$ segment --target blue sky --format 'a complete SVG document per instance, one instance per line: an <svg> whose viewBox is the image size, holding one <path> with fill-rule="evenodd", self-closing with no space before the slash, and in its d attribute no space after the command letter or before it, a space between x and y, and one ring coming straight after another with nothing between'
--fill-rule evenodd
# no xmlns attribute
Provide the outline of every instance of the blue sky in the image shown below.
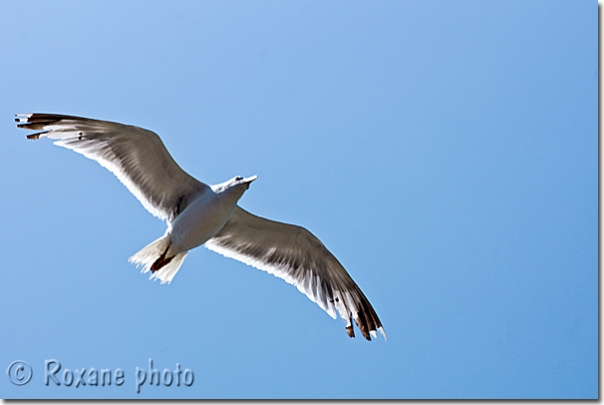
<svg viewBox="0 0 604 405"><path fill-rule="evenodd" d="M0 367L22 359L34 369L30 383L19 387L0 375L2 398L596 398L598 394L598 250L597 3L593 1L426 1L80 2L3 2L0 17L0 129L0 207L4 215L0 241L2 255ZM237 175L259 175L239 204L257 215L306 226L336 255L372 302L388 334L389 342L347 338L342 320L335 321L293 287L279 279L201 247L191 252L170 286L152 282L126 261L128 257L165 232L165 225L150 215L113 175L90 160L45 141L31 142L13 124L14 113L53 112L134 124L158 132L177 162L189 173L207 183L218 183ZM66 369L123 369L124 384L103 387L44 384L44 361L55 359ZM136 393L136 369L147 370L149 358L160 372L178 367L194 371L192 386L142 386Z"/></svg>

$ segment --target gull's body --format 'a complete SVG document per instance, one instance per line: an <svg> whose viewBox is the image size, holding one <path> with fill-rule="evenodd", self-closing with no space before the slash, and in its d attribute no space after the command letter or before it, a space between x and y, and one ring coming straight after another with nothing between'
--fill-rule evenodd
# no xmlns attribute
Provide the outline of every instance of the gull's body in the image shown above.
<svg viewBox="0 0 604 405"><path fill-rule="evenodd" d="M204 243L221 230L227 222L236 206L238 200L245 190L241 187L247 188L251 179L241 179L239 187L231 188L226 192L215 193L212 189L207 189L186 208L173 222L171 231L172 239L172 248L175 253L185 252ZM194 228L190 224L195 224Z"/></svg>
<svg viewBox="0 0 604 405"><path fill-rule="evenodd" d="M253 215L239 207L237 203L256 176L245 178L239 176L220 184L209 186L195 179L182 170L171 157L161 140L155 133L138 127L77 117L51 114L23 114L17 116L18 127L44 131L27 136L30 140L45 137L58 140L55 144L75 151L97 162L115 174L152 214L166 221L168 226L165 234L131 257L130 261L142 267L143 272L152 272L151 277L160 279L162 283L171 282L185 259L188 251L203 244L210 249L270 273L294 285L335 319L337 311L346 322L349 336L354 337L352 318L366 339L371 340L370 335L377 337L378 330L385 335L381 322L368 300L340 263L311 232L302 227L273 221Z"/></svg>

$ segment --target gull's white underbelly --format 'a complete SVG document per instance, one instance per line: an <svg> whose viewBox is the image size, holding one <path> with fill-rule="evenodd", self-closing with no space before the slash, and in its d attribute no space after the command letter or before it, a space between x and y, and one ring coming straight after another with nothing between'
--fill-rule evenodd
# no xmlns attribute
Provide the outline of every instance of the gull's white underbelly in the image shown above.
<svg viewBox="0 0 604 405"><path fill-rule="evenodd" d="M222 229L234 210L237 202L232 202L227 198L221 198L222 195L211 192L206 192L197 199L187 206L185 210L178 216L172 224L172 228L170 232L171 238L171 246L169 250L169 254L176 254L187 251L204 243Z"/></svg>

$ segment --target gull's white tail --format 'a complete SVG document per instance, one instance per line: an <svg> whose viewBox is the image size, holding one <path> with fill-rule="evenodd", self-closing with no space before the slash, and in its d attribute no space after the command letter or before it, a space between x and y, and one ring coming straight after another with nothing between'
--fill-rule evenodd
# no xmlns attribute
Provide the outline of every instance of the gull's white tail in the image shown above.
<svg viewBox="0 0 604 405"><path fill-rule="evenodd" d="M187 255L188 252L180 253L165 261L165 254L170 244L170 240L169 236L164 235L151 243L129 258L129 262L133 263L138 267L142 267L141 272L144 273L151 271L151 267L158 261L162 261L165 263L159 269L152 272L150 279L159 279L161 284L170 283L178 271Z"/></svg>

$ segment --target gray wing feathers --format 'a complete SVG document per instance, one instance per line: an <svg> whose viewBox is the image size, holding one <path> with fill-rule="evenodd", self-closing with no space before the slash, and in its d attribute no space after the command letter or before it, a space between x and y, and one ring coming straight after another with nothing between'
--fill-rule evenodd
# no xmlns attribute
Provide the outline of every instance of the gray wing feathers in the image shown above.
<svg viewBox="0 0 604 405"><path fill-rule="evenodd" d="M236 206L235 211L223 229L213 238L206 242L206 246L212 250L270 273L294 285L335 319L337 310L342 318L346 320L348 334L353 338L352 318L354 320L366 339L370 340L370 335L377 336L376 331L384 332L378 316L366 297L339 262L327 249L320 240L307 230L301 227L268 220L254 215Z"/></svg>
<svg viewBox="0 0 604 405"><path fill-rule="evenodd" d="M178 215L197 194L205 190L207 186L184 172L173 159L158 136L152 132L138 127L109 122L69 116L49 114L29 114L18 116L19 128L45 131L27 136L30 140L45 137L58 140L54 144L74 151L96 161L116 175L121 182L135 195L147 210L157 217L171 221Z"/></svg>

